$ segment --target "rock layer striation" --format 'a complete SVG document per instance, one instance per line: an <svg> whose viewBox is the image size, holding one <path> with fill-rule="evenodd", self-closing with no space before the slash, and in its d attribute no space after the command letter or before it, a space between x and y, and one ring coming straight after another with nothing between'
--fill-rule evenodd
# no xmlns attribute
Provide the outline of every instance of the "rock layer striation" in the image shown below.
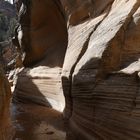
<svg viewBox="0 0 140 140"><path fill-rule="evenodd" d="M18 1L19 20L20 24L19 28L17 30L17 39L23 52L25 68L19 73L15 90L14 99L21 102L32 101L41 104L53 107L55 109L62 111L64 104L64 96L65 98L65 108L63 112L65 118L68 122L71 133L75 139L96 140L108 139L115 140L123 139L134 140L140 139L140 135L139 128L140 124L139 99L139 87L140 65L139 59L140 55L140 40L139 36L140 22L140 0L109 0L105 1L101 0L89 0L85 1L79 0L77 1L59 0L31 0L29 1Z"/></svg>

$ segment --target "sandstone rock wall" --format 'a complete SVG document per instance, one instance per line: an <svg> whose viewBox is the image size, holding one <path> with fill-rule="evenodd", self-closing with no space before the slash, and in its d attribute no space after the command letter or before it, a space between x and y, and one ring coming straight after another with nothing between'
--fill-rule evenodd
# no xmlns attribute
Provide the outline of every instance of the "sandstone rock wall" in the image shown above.
<svg viewBox="0 0 140 140"><path fill-rule="evenodd" d="M18 40L25 57L24 64L27 68L20 72L15 91L14 98L15 99L23 102L28 100L47 105L59 110L62 110L64 103L63 93L65 97L65 102L64 117L68 122L72 135L74 135L75 139L89 140L106 139L117 140L122 139L135 140L140 139L140 135L139 128L140 124L139 107L139 78L140 64L139 60L140 54L139 24L140 14L140 0L109 0L105 1L101 0L96 1L92 0L82 1L84 0L72 0L74 1L62 0L58 1L54 0L32 0L30 1L23 1L19 4L23 5L19 11L19 18L20 25L18 30Z"/></svg>
<svg viewBox="0 0 140 140"><path fill-rule="evenodd" d="M92 30L90 36L87 34L89 38L87 45L76 45L84 49L86 49L82 55L80 55L80 60L78 53L73 53L77 48L73 45L76 41L72 40L72 46L69 41L70 46L67 50L63 69L64 89L64 93L67 101L68 100L66 111L66 116L70 117L70 126L72 131L77 134L77 138L82 134L82 138L91 140L92 139L111 139L115 140L122 139L139 139L140 135L136 135L139 133L138 128L140 121L138 113L139 83L138 76L139 66L139 41L134 41L137 37L138 27L139 29L138 19L134 18L137 12L139 11L140 1L126 1L115 1L104 10L105 14L101 21L96 24L96 28ZM73 70L69 67L70 58L74 58L73 56L78 57L72 62ZM88 21L96 20L100 16L98 16ZM81 36L76 40L81 39L85 34ZM136 20L138 22L132 25L132 23ZM67 87L71 89L67 92ZM71 86L67 86L66 82ZM92 23L92 28L95 24ZM132 36L129 38L126 36ZM131 40L133 35L133 41ZM137 114L133 113L137 111ZM80 30L76 30L77 32ZM136 42L133 44L132 42ZM80 35L79 33L76 34Z"/></svg>
<svg viewBox="0 0 140 140"><path fill-rule="evenodd" d="M12 136L13 136L12 134L14 133L11 123L10 116L10 112L9 108L10 104L11 92L9 83L5 75L4 76L4 71L2 70L2 66L0 66L0 139L3 140L7 139L8 140L12 140Z"/></svg>
<svg viewBox="0 0 140 140"><path fill-rule="evenodd" d="M67 29L65 19L63 12L62 7L58 1L46 0L41 1L35 0L30 1L22 1L22 4L18 0L16 4L18 5L17 9L19 12L19 21L20 25L17 29L18 34L17 34L16 38L19 43L15 43L20 45L20 49L23 53L23 63L26 68L19 73L18 83L14 92L14 100L20 99L24 102L23 98L27 100L28 98L34 102L45 105L50 106L54 108L62 111L64 107L64 97L62 93L61 74L63 63L67 45Z"/></svg>

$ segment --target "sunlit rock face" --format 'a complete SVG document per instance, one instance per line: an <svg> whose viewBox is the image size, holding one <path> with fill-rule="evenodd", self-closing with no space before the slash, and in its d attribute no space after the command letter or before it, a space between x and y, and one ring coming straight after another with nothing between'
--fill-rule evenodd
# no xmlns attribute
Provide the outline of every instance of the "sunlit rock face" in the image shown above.
<svg viewBox="0 0 140 140"><path fill-rule="evenodd" d="M12 140L12 138L14 134L14 128L13 130L10 118L10 99L11 95L10 86L8 81L4 74L3 69L2 71L2 66L0 66L0 140Z"/></svg>
<svg viewBox="0 0 140 140"><path fill-rule="evenodd" d="M65 58L62 77L64 93L66 98L65 116L68 118L72 132L76 135L78 140L81 135L81 139L89 140L96 139L111 139L115 140L122 139L140 139L139 130L140 121L139 110L139 74L140 66L139 59L140 55L139 22L139 14L140 1L136 0L135 1L131 0L127 1L123 0L117 1L118 0L110 1L98 1L98 2L94 1L88 5L95 7L92 12L90 17L79 23L77 21L73 26L72 16L69 16L69 27L68 32L69 36L68 41L68 47Z"/></svg>
<svg viewBox="0 0 140 140"><path fill-rule="evenodd" d="M27 68L20 72L15 91L14 99L22 102L29 101L47 105L59 110L63 110L64 102L62 91L65 97L66 106L65 104L64 116L69 123L70 130L75 139L90 140L111 139L115 140L122 139L133 139L135 140L140 139L140 134L139 130L140 126L139 97L139 78L140 64L139 60L140 54L139 22L140 16L140 0L106 0L108 1L100 0L97 1L93 0L82 1L84 0L75 0L71 1L67 0L40 0L25 1L27 0L19 2L19 19L20 25L18 30L18 38L20 46L25 54L24 64Z"/></svg>

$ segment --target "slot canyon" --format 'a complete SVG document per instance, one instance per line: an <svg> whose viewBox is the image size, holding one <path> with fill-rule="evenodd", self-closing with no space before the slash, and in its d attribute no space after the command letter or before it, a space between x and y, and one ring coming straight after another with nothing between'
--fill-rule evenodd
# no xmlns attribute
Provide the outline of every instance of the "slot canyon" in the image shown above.
<svg viewBox="0 0 140 140"><path fill-rule="evenodd" d="M140 140L140 0L13 0L18 23L15 28L13 39L6 43L0 43L0 47L10 50L3 58L9 62L4 66L0 59L0 140ZM1 6L2 0L0 0L0 15L1 13ZM16 56L12 57L14 52ZM8 75L5 71L9 71ZM13 48L8 47L13 45Z"/></svg>

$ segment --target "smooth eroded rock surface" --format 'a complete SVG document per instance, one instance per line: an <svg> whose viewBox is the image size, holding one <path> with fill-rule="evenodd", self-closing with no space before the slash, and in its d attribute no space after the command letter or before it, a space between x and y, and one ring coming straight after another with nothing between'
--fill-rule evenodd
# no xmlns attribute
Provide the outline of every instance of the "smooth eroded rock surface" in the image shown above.
<svg viewBox="0 0 140 140"><path fill-rule="evenodd" d="M69 43L64 63L62 78L64 93L66 100L65 116L70 120L70 128L77 137L78 140L81 135L81 138L86 140L99 139L111 139L115 140L122 139L139 139L140 137L138 128L140 124L139 111L138 112L139 96L139 79L138 72L140 67L139 64L139 46L140 42L138 38L139 25L138 23L139 17L138 15L140 3L139 1L125 1L123 0L119 1L115 0L112 4L107 5L100 15L96 17L93 16L88 19L88 23L91 23L90 26L86 22L73 26L69 27ZM80 32L82 28L75 28L83 24L86 29L81 34ZM90 35L88 33L88 28L92 27ZM89 37L84 41L83 37L85 36ZM74 33L70 32L72 29Z"/></svg>
<svg viewBox="0 0 140 140"><path fill-rule="evenodd" d="M17 8L19 16L19 22L20 24L16 31L17 35L16 38L20 48L21 52L23 52L23 63L25 67L23 71L20 72L18 76L16 88L14 92L14 100L23 100L23 99L32 101L33 102L53 107L58 110L62 111L64 107L64 97L62 93L61 77L61 73L65 54L67 45L67 29L63 12L62 7L58 1L46 0L39 1L37 0L33 0L31 1L22 1L21 4L18 0L16 4L19 5Z"/></svg>
<svg viewBox="0 0 140 140"><path fill-rule="evenodd" d="M25 68L19 73L14 94L14 101L27 102L31 101L39 104L48 106L63 112L65 120L68 122L69 128L67 140L73 137L72 139L81 140L126 140L135 140L140 139L140 132L139 91L140 61L139 63L140 51L139 25L140 17L140 0L109 0L105 1L101 0L96 1L92 0L82 1L84 0L71 0L73 1L63 0L58 1L56 0L35 0L25 1L27 0L18 2L19 19L20 25L17 30L17 37L21 51L23 52L24 64ZM63 110L65 104L65 109Z"/></svg>

